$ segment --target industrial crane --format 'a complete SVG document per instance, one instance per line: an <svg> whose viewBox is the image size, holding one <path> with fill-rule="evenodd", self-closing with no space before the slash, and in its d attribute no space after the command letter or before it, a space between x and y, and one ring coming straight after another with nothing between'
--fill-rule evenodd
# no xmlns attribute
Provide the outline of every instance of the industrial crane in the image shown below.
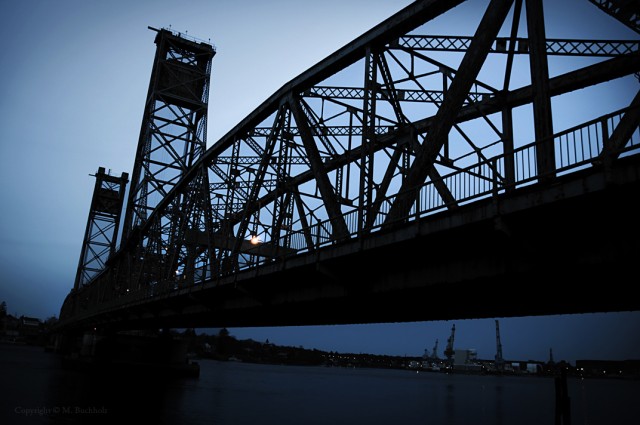
<svg viewBox="0 0 640 425"><path fill-rule="evenodd" d="M500 336L499 325L499 321L495 319L496 329L496 337L497 351L495 357L495 366L497 371L503 371L504 369L504 362L502 352L502 346Z"/></svg>
<svg viewBox="0 0 640 425"><path fill-rule="evenodd" d="M450 337L449 337L447 341L447 345L444 351L444 355L447 357L448 365L452 365L453 361L452 359L454 355L454 346L455 328L455 324L453 324Z"/></svg>

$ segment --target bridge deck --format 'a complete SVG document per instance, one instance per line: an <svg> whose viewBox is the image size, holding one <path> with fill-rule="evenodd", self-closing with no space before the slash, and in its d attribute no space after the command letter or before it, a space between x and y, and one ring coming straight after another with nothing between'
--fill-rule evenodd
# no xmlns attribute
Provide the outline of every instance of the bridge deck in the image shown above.
<svg viewBox="0 0 640 425"><path fill-rule="evenodd" d="M511 193L469 204L455 212L438 214L356 240L333 246L286 261L249 270L228 278L149 299L131 300L85 318L89 323L125 328L250 326L327 324L435 320L632 310L640 310L640 301L628 295L629 288L637 284L634 276L640 237L640 207L631 194L640 192L640 154L620 160L610 171L599 167L568 175L547 186L534 185Z"/></svg>

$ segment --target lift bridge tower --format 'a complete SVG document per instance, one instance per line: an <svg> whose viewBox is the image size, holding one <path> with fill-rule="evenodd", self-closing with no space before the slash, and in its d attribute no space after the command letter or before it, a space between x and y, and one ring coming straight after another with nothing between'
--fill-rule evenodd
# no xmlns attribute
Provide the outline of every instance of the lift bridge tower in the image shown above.
<svg viewBox="0 0 640 425"><path fill-rule="evenodd" d="M186 273L194 274L194 251L187 252L177 242L185 239L185 232L201 230L206 224L189 222L194 217L203 217L195 211L207 212L210 199L208 175L204 168L189 184L194 187L189 196L183 195L173 197L170 205L159 211L158 206L205 152L206 148L207 118L211 65L215 51L212 45L166 29L149 28L157 32L155 39L156 51L143 115L123 226L123 241L131 257L145 261L135 261L118 266L115 286L135 289L145 282L150 285L156 284L172 274ZM153 222L153 228L145 230L154 211L162 213L161 217Z"/></svg>
<svg viewBox="0 0 640 425"><path fill-rule="evenodd" d="M101 167L96 174L96 183L77 273L74 289L87 285L104 270L108 260L117 256L116 241L122 215L124 215L120 245L134 244L150 250L166 250L171 241L182 236L174 227L160 230L159 237L152 241L140 241L137 235L159 203L200 157L206 149L207 114L211 65L215 50L211 45L165 29L148 28L156 31L155 43L157 47L147 95L127 203L123 210L128 173L123 173L121 177L111 176ZM143 271L141 267L124 262L124 266L115 267L122 280L130 276L156 273L158 264L151 264L152 271ZM186 210L184 203L194 201L178 198L170 210L178 213ZM207 187L206 172L197 184ZM181 222L173 217L167 217L164 222ZM203 196L193 198L204 198L208 191L203 191ZM200 199L204 204L209 199Z"/></svg>
<svg viewBox="0 0 640 425"><path fill-rule="evenodd" d="M148 28L157 32L155 40L157 47L142 122L127 205L123 234L124 241L137 229L144 226L154 209L206 150L206 135L208 102L211 64L215 51L211 45L165 29Z"/></svg>
<svg viewBox="0 0 640 425"><path fill-rule="evenodd" d="M97 274L101 272L110 256L115 252L117 235L128 177L128 173L122 173L120 177L110 175L110 173L105 172L105 168L100 167L94 176L96 180L78 267L74 284L74 290L78 290L82 286L88 284Z"/></svg>

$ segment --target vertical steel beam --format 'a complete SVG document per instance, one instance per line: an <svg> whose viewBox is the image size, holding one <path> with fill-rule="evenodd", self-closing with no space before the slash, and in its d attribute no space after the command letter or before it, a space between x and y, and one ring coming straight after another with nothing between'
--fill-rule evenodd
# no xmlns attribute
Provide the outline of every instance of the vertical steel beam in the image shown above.
<svg viewBox="0 0 640 425"><path fill-rule="evenodd" d="M513 124L512 107L505 105L502 111L502 135L504 158L504 178L507 192L512 190L515 182L514 138L513 133ZM515 0L512 24L509 41L509 47L503 87L503 93L508 94L515 51L520 18L521 18L522 4L523 0Z"/></svg>
<svg viewBox="0 0 640 425"><path fill-rule="evenodd" d="M514 10L511 30L509 40L509 47L507 55L507 62L505 72L505 78L503 86L503 91L506 92L509 90L510 81L514 57L516 50L516 42L518 33L519 23L521 17L522 3L523 0L515 0Z"/></svg>
<svg viewBox="0 0 640 425"><path fill-rule="evenodd" d="M553 141L549 138L553 135L553 128L547 57L545 27L542 0L526 0L527 27L530 47L530 71L534 94L533 105L535 140L540 142L536 148L536 157L539 180L543 182L551 180L555 177L555 157Z"/></svg>
<svg viewBox="0 0 640 425"><path fill-rule="evenodd" d="M504 182L507 191L511 191L514 187L515 181L515 170L514 149L513 126L512 108L505 106L502 112L502 137L504 157Z"/></svg>
<svg viewBox="0 0 640 425"><path fill-rule="evenodd" d="M378 52L374 51L371 46L368 46L366 51L365 60L365 73L364 88L362 130L362 138L360 177L358 234L361 234L370 221L369 216L373 214L373 195L374 181L373 176L375 147L374 146L376 138L375 132L377 77L377 72L379 57Z"/></svg>
<svg viewBox="0 0 640 425"><path fill-rule="evenodd" d="M460 65L459 70L448 89L447 94L433 121L433 124L405 180L402 185L387 217L386 223L391 223L405 218L409 213L422 185L432 169L437 156L447 140L449 132L456 121L459 112L483 64L511 6L513 0L492 0L487 9L477 29L471 44Z"/></svg>

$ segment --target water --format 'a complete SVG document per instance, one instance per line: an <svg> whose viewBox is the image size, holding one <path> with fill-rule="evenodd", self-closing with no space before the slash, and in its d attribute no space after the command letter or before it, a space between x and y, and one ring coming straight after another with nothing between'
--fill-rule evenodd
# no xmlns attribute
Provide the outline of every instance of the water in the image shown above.
<svg viewBox="0 0 640 425"><path fill-rule="evenodd" d="M267 425L412 424L534 425L554 423L554 383L551 378L474 376L390 370L262 365L202 360L200 379L127 378L111 374L95 375L60 369L58 357L35 347L0 345L0 424L98 424L139 423L148 424L263 424ZM569 379L573 424L640 424L640 381Z"/></svg>

